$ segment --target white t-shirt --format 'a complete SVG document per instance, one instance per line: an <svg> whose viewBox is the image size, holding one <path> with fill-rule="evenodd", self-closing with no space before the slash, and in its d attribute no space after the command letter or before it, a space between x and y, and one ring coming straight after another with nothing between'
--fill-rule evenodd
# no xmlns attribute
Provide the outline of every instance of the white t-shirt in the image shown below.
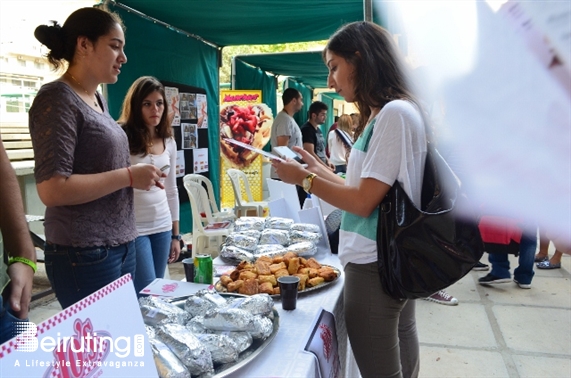
<svg viewBox="0 0 571 378"><path fill-rule="evenodd" d="M413 103L402 100L395 100L385 105L379 114L368 125L353 146L348 163L345 185L358 186L361 178L372 178L392 186L396 179L416 205L420 205L421 189L427 148L424 125L420 112ZM349 262L360 264L365 264L377 261L376 233L378 220L378 209L374 209L370 216L365 218L343 211L340 234L339 258L344 267Z"/></svg>
<svg viewBox="0 0 571 378"><path fill-rule="evenodd" d="M171 167L164 171L167 175L163 182L165 187L164 190L153 185L149 191L134 189L134 202L136 225L139 235L148 235L171 230L173 221L179 221L179 204L178 189L176 183L176 160L177 150L176 143L173 138L165 139L165 151L159 155L150 155L145 156L137 155L131 155L131 165L142 163L149 164L153 164L160 169L167 164Z"/></svg>
<svg viewBox="0 0 571 378"><path fill-rule="evenodd" d="M346 156L347 150L344 143L339 140L336 130L329 131L328 140L328 144L330 156L329 161L335 166L347 164L346 160ZM347 139L351 140L351 136L349 136L345 131L339 130L341 132L346 134Z"/></svg>
<svg viewBox="0 0 571 378"><path fill-rule="evenodd" d="M286 112L282 110L277 115L272 124L270 142L272 146L278 146L277 140L278 136L289 136L288 146L290 149L295 146L299 147L303 147L301 130L294 119ZM271 167L271 178L278 178L273 167Z"/></svg>

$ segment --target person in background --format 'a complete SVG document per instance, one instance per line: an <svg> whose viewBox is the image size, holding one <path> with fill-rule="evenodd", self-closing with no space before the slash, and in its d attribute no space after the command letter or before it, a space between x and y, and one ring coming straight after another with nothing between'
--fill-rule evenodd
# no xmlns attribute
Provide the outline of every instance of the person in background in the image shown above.
<svg viewBox="0 0 571 378"><path fill-rule="evenodd" d="M414 300L397 300L386 294L381 285L377 264L376 228L378 223L378 206L394 183L398 181L416 205L420 206L421 189L427 149L427 139L422 107L411 89L407 73L389 32L372 22L354 22L342 26L329 40L322 56L329 70L328 84L348 102L355 102L362 118L355 131L355 141L348 162L346 180L335 174L303 149L296 148L307 165L306 169L294 160L272 162L280 178L285 182L303 185L304 189L343 211L340 233L339 256L345 272L344 307L348 336L362 377L417 377L419 373L419 343L416 328Z"/></svg>
<svg viewBox="0 0 571 378"><path fill-rule="evenodd" d="M540 229L539 238L539 250L534 259L537 269L561 269L561 259L564 253L571 254L571 247L567 246L564 238L556 233L547 233ZM548 250L550 241L554 244L555 251L551 258L549 258Z"/></svg>
<svg viewBox="0 0 571 378"><path fill-rule="evenodd" d="M339 116L335 115L337 116L334 116L334 122L330 127L327 133L327 141L329 140L329 137L332 132L337 128L338 124ZM330 157L330 149L329 142L326 143L326 155L329 159Z"/></svg>
<svg viewBox="0 0 571 378"><path fill-rule="evenodd" d="M359 124L360 122L360 117L359 113L354 113L350 114L351 118L352 118L354 130Z"/></svg>
<svg viewBox="0 0 571 378"><path fill-rule="evenodd" d="M33 278L36 271L36 252L28 230L20 188L14 171L1 141L0 142L0 177L2 177L2 185L0 185L0 201L2 208L0 212L0 293L0 338L0 345L23 331L16 326L19 321L27 321L33 283Z"/></svg>
<svg viewBox="0 0 571 378"><path fill-rule="evenodd" d="M66 308L126 274L135 275L135 239L137 235L133 203L133 188L148 190L155 185L164 188L159 179L165 175L155 166L147 164L130 167L128 138L109 113L105 100L96 90L101 83L111 84L117 82L122 65L128 62L123 50L125 43L123 27L119 16L99 8L82 8L72 13L61 28L57 23L38 26L35 31L36 38L50 50L46 56L55 69L68 67L60 78L41 87L29 111L29 124L35 157L35 176L39 197L46 206L45 219L45 263L48 278L62 308Z"/></svg>
<svg viewBox="0 0 571 378"><path fill-rule="evenodd" d="M330 157L329 161L335 166L335 173L345 173L346 171L347 160L353 144L353 126L351 117L345 114L340 117L337 123L338 127L334 130L329 132L328 141L328 145L330 149Z"/></svg>
<svg viewBox="0 0 571 378"><path fill-rule="evenodd" d="M303 147L302 140L302 136L300 128L293 117L303 106L303 100L300 92L293 88L286 88L282 94L283 108L274 119L271 129L270 143L272 147L279 146L286 146L291 149L295 147ZM296 188L301 208L307 196L301 187L297 186ZM270 178L280 180L274 168L271 167L270 174Z"/></svg>
<svg viewBox="0 0 571 378"><path fill-rule="evenodd" d="M329 161L326 155L325 148L325 139L319 127L320 125L324 124L327 114L328 108L326 104L319 101L315 101L310 106L308 113L309 117L307 122L301 127L302 138L303 142L303 148L311 154L315 158L322 162L327 167L333 170L334 166Z"/></svg>
<svg viewBox="0 0 571 378"><path fill-rule="evenodd" d="M163 278L167 264L177 260L181 252L179 226L179 199L175 173L177 149L167 112L164 86L154 77L146 76L138 79L131 85L124 100L119 122L127 134L131 156L131 164L150 164L162 170L167 176L164 182L165 191L157 187L146 190L134 189L134 201L136 225L138 233L135 243L136 247L136 265L135 288L138 293L156 278Z"/></svg>

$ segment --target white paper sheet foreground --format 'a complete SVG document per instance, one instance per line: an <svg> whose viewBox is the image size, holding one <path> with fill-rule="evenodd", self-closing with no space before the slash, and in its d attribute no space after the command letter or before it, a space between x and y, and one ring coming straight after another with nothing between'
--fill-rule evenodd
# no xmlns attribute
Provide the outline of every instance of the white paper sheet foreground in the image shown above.
<svg viewBox="0 0 571 378"><path fill-rule="evenodd" d="M469 191L471 198L500 214L537 224L544 229L558 232L570 241L571 219L571 109L569 95L533 54L524 40L500 13L494 13L485 2L466 1L460 2L427 2L399 2L397 6L402 6L407 35L413 45L421 41L423 47L421 61L429 64L425 68L432 100L442 95L445 111L443 125L437 125L438 142ZM466 53L444 35L435 33L426 24L438 25L437 30L455 30L454 34L462 32L464 24L471 25L473 20L459 20L456 9L470 6L477 11L471 13L477 21L473 40L468 34L463 43L473 50ZM558 24L557 35L566 35L568 44L570 22ZM569 2L537 2L543 9L565 3L569 13ZM443 69L438 64L444 58L457 65ZM457 57L471 56L474 60L466 62ZM568 55L563 60L568 62L569 48L561 52ZM547 11L542 13L540 19L545 20ZM557 38L556 42L559 46L563 38ZM410 17L412 11L417 17Z"/></svg>
<svg viewBox="0 0 571 378"><path fill-rule="evenodd" d="M318 361L318 365L321 378L336 378L341 374L340 369L340 364L335 316L321 307L315 318L314 323L309 332L304 350L315 355Z"/></svg>
<svg viewBox="0 0 571 378"><path fill-rule="evenodd" d="M188 296L193 294L200 290L208 288L211 285L205 284L200 284L174 280L157 278L146 287L140 291L141 294L166 297L179 297Z"/></svg>
<svg viewBox="0 0 571 378"><path fill-rule="evenodd" d="M26 331L21 335L3 344L0 348L0 372L2 377L145 377L157 377L157 373L131 277L126 275L40 324L26 323Z"/></svg>

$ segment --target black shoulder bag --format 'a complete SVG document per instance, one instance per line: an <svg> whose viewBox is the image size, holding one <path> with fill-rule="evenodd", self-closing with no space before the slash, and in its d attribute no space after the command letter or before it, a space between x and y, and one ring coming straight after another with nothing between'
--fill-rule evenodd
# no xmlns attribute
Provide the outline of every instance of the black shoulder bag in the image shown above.
<svg viewBox="0 0 571 378"><path fill-rule="evenodd" d="M466 275L479 260L485 251L478 227L478 220L467 198L462 191L460 181L432 144L428 142L428 147L421 196L421 209L416 208L397 180L379 206L379 217L377 233L378 267L381 281L385 292L393 298L402 299L425 298L453 284Z"/></svg>

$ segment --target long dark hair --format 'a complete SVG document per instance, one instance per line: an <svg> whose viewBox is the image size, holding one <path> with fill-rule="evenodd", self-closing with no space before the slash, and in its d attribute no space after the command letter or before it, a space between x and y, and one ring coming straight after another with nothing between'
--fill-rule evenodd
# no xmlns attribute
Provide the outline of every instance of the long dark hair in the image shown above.
<svg viewBox="0 0 571 378"><path fill-rule="evenodd" d="M353 79L355 95L355 103L360 113L360 119L355 131L354 137L355 141L363 131L371 113L371 107L381 109L389 102L396 99L406 99L412 101L421 109L419 104L412 93L409 81L409 76L403 64L389 32L374 23L362 21L347 24L338 29L329 40L323 52L324 60L327 50L343 58L354 67L354 75Z"/></svg>
<svg viewBox="0 0 571 378"><path fill-rule="evenodd" d="M119 122L128 136L130 153L133 155L146 155L150 153L151 136L142 116L142 106L144 99L152 93L158 91L163 98L164 106L164 110L159 123L156 128L157 135L163 139L172 137L172 128L168 120L168 111L166 97L164 87L156 78L149 76L144 76L139 78L131 85L123 102L120 118Z"/></svg>
<svg viewBox="0 0 571 378"><path fill-rule="evenodd" d="M37 40L50 49L46 56L49 62L55 70L63 66L64 60L71 64L75 55L76 46L78 37L83 36L88 38L94 45L100 37L108 34L115 25L119 25L124 30L124 26L119 16L115 13L108 11L105 6L97 8L81 8L73 12L66 20L62 27L56 21L52 21L53 25L40 25L35 29L34 34Z"/></svg>

